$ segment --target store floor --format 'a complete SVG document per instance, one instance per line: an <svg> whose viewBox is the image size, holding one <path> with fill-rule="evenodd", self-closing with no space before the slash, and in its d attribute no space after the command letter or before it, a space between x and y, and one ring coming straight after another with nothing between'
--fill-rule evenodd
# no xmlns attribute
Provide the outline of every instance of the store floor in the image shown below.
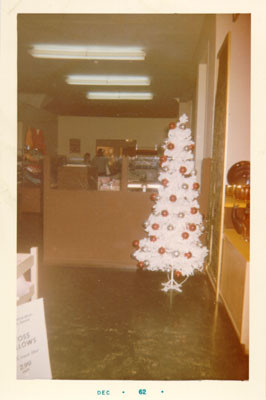
<svg viewBox="0 0 266 400"><path fill-rule="evenodd" d="M216 304L213 290L205 274L199 274L192 277L185 283L182 293L166 293L161 291L161 284L166 278L164 274L159 272L147 272L121 269L78 267L48 267L40 264L40 293L44 301L51 366L54 379L119 380L202 380L206 379L225 380L248 380L248 357L244 355L233 328L224 308L220 303ZM18 233L18 251L27 251L27 237L36 241L31 245L41 245L40 221L34 216L27 216L21 223ZM25 219L31 219L36 221L29 226ZM38 229L33 236L32 229Z"/></svg>

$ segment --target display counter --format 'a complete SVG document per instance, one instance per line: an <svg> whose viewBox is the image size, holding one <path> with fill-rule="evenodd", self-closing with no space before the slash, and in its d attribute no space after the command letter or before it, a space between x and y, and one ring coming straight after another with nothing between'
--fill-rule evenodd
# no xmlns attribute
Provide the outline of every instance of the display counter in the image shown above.
<svg viewBox="0 0 266 400"><path fill-rule="evenodd" d="M150 168L136 168L130 171L130 161L129 157L124 157L121 166L121 177L118 191L116 186L109 183L115 178L109 177L109 182L103 182L106 177L102 177L100 182L106 187L100 187L98 180L97 190L85 189L84 185L73 188L66 187L54 182L54 177L51 177L51 167L49 157L44 160L43 211L43 260L46 265L80 266L99 265L121 267L136 267L136 262L131 256L134 250L131 243L136 239L142 239L145 235L143 224L148 219L154 204L151 199L151 192L158 192L159 182L152 182L147 179L136 179L136 170L147 173ZM84 167L73 167L80 178L84 179Z"/></svg>
<svg viewBox="0 0 266 400"><path fill-rule="evenodd" d="M128 161L125 157L122 167L120 190L87 190L54 188L50 179L50 162L47 157L44 162L43 239L43 256L45 265L69 265L73 266L90 265L95 266L99 265L121 267L136 267L136 262L131 256L134 250L132 246L133 240L142 238L145 234L143 224L150 214L153 205L149 192L128 190Z"/></svg>

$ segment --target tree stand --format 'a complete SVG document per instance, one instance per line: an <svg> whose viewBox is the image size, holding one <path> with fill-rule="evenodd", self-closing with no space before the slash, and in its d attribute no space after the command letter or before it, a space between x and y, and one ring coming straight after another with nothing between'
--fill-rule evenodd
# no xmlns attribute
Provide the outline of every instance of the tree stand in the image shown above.
<svg viewBox="0 0 266 400"><path fill-rule="evenodd" d="M167 292L169 290L175 290L179 292L182 292L182 290L181 288L183 284L188 278L187 276L181 283L176 282L176 281L174 278L174 269L175 268L171 267L171 275L170 279L166 282L161 284L165 287L164 288L160 290Z"/></svg>

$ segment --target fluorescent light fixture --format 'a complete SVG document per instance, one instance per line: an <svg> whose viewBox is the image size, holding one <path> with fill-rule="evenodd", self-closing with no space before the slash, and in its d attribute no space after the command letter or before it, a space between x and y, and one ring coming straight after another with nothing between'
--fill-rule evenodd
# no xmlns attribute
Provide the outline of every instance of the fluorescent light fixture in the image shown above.
<svg viewBox="0 0 266 400"><path fill-rule="evenodd" d="M146 86L150 85L150 78L145 76L120 76L90 75L68 75L66 79L66 83L73 85L99 85L128 86L132 85L137 86Z"/></svg>
<svg viewBox="0 0 266 400"><path fill-rule="evenodd" d="M147 93L141 92L140 93L136 92L90 92L87 94L87 98L91 100L152 100L153 96L153 94L148 92Z"/></svg>
<svg viewBox="0 0 266 400"><path fill-rule="evenodd" d="M124 47L102 46L84 46L62 45L35 44L37 45L33 45L29 52L33 57L44 58L69 59L103 60L144 60L145 56L145 53L142 48L136 47Z"/></svg>

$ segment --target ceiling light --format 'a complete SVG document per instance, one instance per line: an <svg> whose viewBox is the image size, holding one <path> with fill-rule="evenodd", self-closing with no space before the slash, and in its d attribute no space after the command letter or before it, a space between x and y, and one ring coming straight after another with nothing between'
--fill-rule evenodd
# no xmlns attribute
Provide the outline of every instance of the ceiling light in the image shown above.
<svg viewBox="0 0 266 400"><path fill-rule="evenodd" d="M115 76L93 75L68 75L66 79L66 83L73 85L103 85L124 86L122 85L129 86L133 85L138 86L145 86L150 85L150 78L143 76Z"/></svg>
<svg viewBox="0 0 266 400"><path fill-rule="evenodd" d="M36 45L33 45L29 52L33 57L44 58L71 59L114 60L144 60L145 56L145 52L141 48L137 47L124 47L102 46L83 46L57 45L40 44Z"/></svg>
<svg viewBox="0 0 266 400"><path fill-rule="evenodd" d="M134 92L90 92L87 94L87 98L91 100L103 100L101 99L108 100L152 100L153 96L153 94L148 92L147 93L141 92L142 93Z"/></svg>

